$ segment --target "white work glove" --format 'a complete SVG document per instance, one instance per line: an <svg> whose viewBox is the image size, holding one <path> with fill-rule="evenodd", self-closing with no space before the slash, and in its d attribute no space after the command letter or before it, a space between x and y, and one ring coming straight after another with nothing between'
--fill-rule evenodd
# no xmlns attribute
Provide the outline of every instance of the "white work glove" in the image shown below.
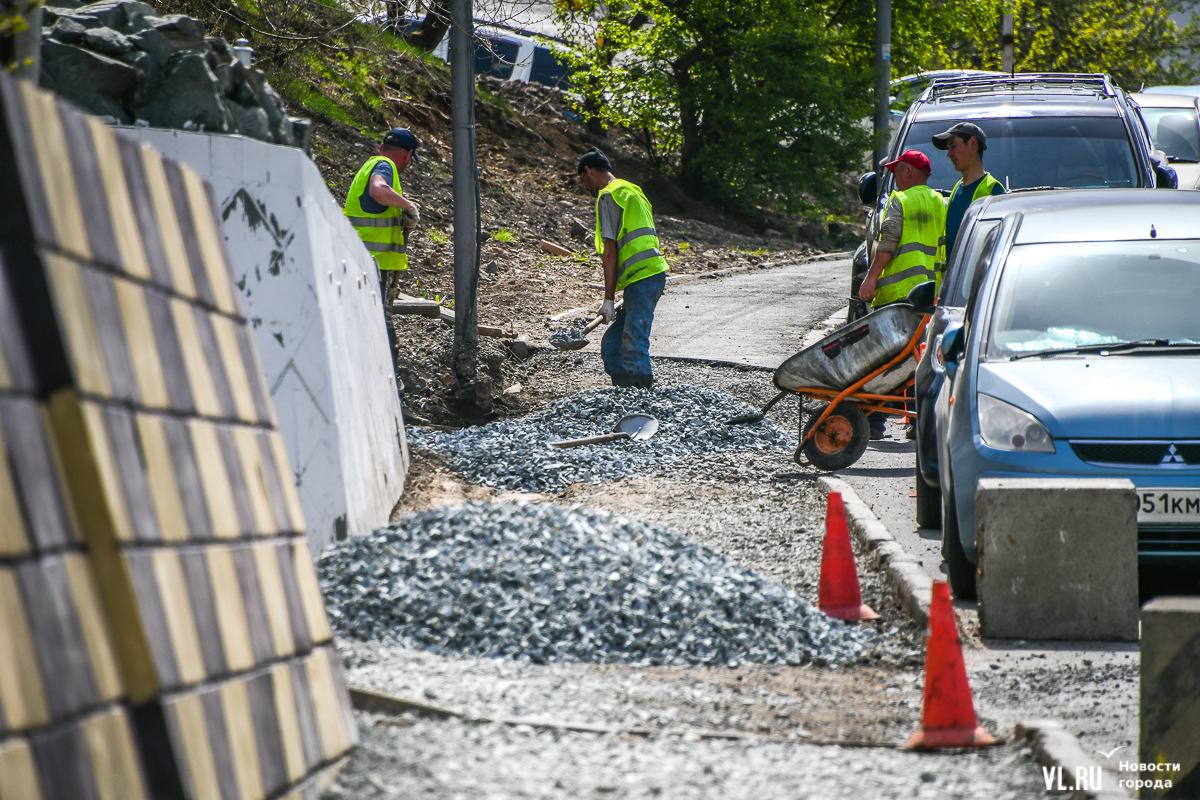
<svg viewBox="0 0 1200 800"><path fill-rule="evenodd" d="M598 313L603 317L606 324L611 324L615 317L614 300L605 300L601 305Z"/></svg>
<svg viewBox="0 0 1200 800"><path fill-rule="evenodd" d="M415 204L410 208L402 210L402 222L401 227L406 233L416 228L420 221L419 209Z"/></svg>

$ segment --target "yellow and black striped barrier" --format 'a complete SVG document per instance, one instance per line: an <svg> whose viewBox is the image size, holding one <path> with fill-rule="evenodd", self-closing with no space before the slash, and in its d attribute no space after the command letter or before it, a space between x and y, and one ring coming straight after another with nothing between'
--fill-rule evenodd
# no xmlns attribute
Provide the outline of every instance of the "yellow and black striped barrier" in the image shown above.
<svg viewBox="0 0 1200 800"><path fill-rule="evenodd" d="M32 87L0 74L0 451L0 691L0 800L169 797L200 799L315 798L320 780L356 741L356 729L304 531L303 516L259 361L234 287L210 189L193 171L129 140Z"/></svg>

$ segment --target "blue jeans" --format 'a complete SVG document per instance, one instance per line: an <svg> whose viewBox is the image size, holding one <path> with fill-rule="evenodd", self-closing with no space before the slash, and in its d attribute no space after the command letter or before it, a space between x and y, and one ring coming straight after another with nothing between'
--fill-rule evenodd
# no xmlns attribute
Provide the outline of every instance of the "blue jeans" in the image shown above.
<svg viewBox="0 0 1200 800"><path fill-rule="evenodd" d="M641 380L648 384L652 374L652 367L649 355L649 340L655 307L665 288L666 272L638 280L626 286L623 292L623 305L602 338L601 350L605 371L612 377L614 385L637 385Z"/></svg>

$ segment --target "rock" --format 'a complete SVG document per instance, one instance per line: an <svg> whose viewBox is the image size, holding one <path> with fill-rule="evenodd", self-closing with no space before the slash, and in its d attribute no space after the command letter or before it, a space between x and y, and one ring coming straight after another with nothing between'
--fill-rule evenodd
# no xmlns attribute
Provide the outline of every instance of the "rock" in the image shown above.
<svg viewBox="0 0 1200 800"><path fill-rule="evenodd" d="M492 260L487 264L485 268L488 273L496 274L500 272L500 266L496 260Z"/></svg>
<svg viewBox="0 0 1200 800"><path fill-rule="evenodd" d="M272 141L272 136L266 113L262 108L247 108L235 102L230 102L228 106L236 122L236 132L259 140Z"/></svg>
<svg viewBox="0 0 1200 800"><path fill-rule="evenodd" d="M302 149L306 154L310 152L311 148L312 132L312 123L309 119L294 117L290 117L294 140L294 145Z"/></svg>
<svg viewBox="0 0 1200 800"><path fill-rule="evenodd" d="M88 29L84 24L77 19L69 17L60 17L55 22L49 35L55 40L69 44L76 44L82 41L84 36Z"/></svg>
<svg viewBox="0 0 1200 800"><path fill-rule="evenodd" d="M155 25L155 29L168 38L176 50L196 50L203 51L207 50L207 43L204 23L199 20L181 15L172 15L162 18L161 23Z"/></svg>
<svg viewBox="0 0 1200 800"><path fill-rule="evenodd" d="M151 100L136 110L138 118L147 120L152 127L183 128L187 122L208 131L227 132L236 124L233 114L222 98L219 82L209 67L203 53L185 52L175 55L168 66L163 84L155 91Z"/></svg>
<svg viewBox="0 0 1200 800"><path fill-rule="evenodd" d="M115 30L105 27L85 31L82 37L82 42L89 50L108 55L122 55L133 50L134 46L127 37Z"/></svg>
<svg viewBox="0 0 1200 800"><path fill-rule="evenodd" d="M574 238L582 240L586 240L589 235L592 234L592 230L590 229L577 219L573 218L570 221L570 235Z"/></svg>
<svg viewBox="0 0 1200 800"><path fill-rule="evenodd" d="M115 116L119 119L128 120L128 114L119 106L119 101L133 89L137 81L137 72L130 64L75 46L61 43L53 39L44 39L42 46L42 86L54 90L89 113ZM101 94L108 102L93 98Z"/></svg>
<svg viewBox="0 0 1200 800"><path fill-rule="evenodd" d="M153 16L156 12L152 6L133 0L101 0L103 1L80 6L74 13L78 15L91 17L99 21L99 26L120 30L125 28L139 18L148 15Z"/></svg>
<svg viewBox="0 0 1200 800"><path fill-rule="evenodd" d="M825 247L827 244L827 230L826 225L823 219L815 217L807 218L801 220L797 227L796 234L796 238L813 244L819 247Z"/></svg>
<svg viewBox="0 0 1200 800"><path fill-rule="evenodd" d="M539 243L542 250L547 253L554 256L562 257L571 256L571 251L558 245L542 239Z"/></svg>
<svg viewBox="0 0 1200 800"><path fill-rule="evenodd" d="M767 228L764 232L764 236L769 239L772 238L777 238L783 236L782 232L772 228Z"/></svg>

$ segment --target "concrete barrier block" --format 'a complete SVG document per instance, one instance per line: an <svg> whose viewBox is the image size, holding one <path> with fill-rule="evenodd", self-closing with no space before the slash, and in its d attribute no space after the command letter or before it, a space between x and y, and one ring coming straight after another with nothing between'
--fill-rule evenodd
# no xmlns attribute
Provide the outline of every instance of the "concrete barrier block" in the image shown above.
<svg viewBox="0 0 1200 800"><path fill-rule="evenodd" d="M1140 773L1137 777L1164 781L1160 788L1143 788L1141 797L1200 797L1200 597L1156 597L1142 608L1141 617L1140 762L1144 764L1178 764L1180 769ZM1165 779L1171 781L1171 789L1165 788Z"/></svg>
<svg viewBox="0 0 1200 800"><path fill-rule="evenodd" d="M976 502L976 543L979 562L978 593L981 633L984 637L1069 640L1137 641L1138 635L1136 494L1132 482L1122 479L1088 479L1026 478L979 480Z"/></svg>

